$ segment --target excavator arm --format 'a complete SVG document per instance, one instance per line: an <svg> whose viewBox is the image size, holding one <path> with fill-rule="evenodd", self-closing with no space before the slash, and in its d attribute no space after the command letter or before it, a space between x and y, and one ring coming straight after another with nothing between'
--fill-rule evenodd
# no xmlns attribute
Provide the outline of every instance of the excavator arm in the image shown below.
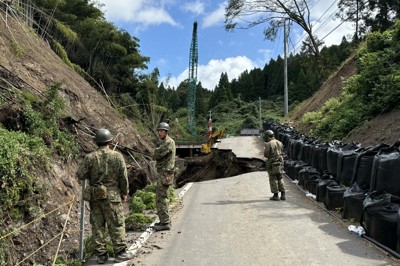
<svg viewBox="0 0 400 266"><path fill-rule="evenodd" d="M201 151L203 154L207 154L211 152L211 147L216 143L218 139L222 138L224 133L224 129L220 130L218 130L213 133L209 138L207 142L207 143L202 144L202 149Z"/></svg>

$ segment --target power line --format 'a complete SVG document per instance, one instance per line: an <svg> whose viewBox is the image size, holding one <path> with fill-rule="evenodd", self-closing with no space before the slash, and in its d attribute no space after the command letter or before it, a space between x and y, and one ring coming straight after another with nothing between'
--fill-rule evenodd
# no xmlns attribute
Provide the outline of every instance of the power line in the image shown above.
<svg viewBox="0 0 400 266"><path fill-rule="evenodd" d="M315 33L322 29L332 18L335 14L337 12L332 12L328 19L327 19L313 32ZM295 51L300 48L301 45L300 44L307 35L307 33L304 33L300 39L298 40L294 46L294 48L291 52L294 50ZM338 0L335 0L325 11L318 19L316 22L317 23L321 20L324 15L329 11ZM314 3L314 5L309 9L312 9L320 0ZM337 7L336 11L338 9ZM336 26L335 30L337 28Z"/></svg>
<svg viewBox="0 0 400 266"><path fill-rule="evenodd" d="M326 26L328 23L335 15L338 8L336 8L335 12L332 12L328 18L314 31L314 35L316 33ZM305 32L302 37L298 40L294 46L293 50L295 51L300 48L301 45L299 43L303 41L307 34ZM317 21L318 23L324 15L330 10L337 1L338 0L335 0L325 11L319 18ZM342 22L332 30L328 35L324 36L325 37L320 40L322 40L325 38L335 30L341 25L345 22Z"/></svg>
<svg viewBox="0 0 400 266"><path fill-rule="evenodd" d="M343 21L338 25L326 35L322 38L320 40L322 41L323 40L328 36L339 27L346 21Z"/></svg>

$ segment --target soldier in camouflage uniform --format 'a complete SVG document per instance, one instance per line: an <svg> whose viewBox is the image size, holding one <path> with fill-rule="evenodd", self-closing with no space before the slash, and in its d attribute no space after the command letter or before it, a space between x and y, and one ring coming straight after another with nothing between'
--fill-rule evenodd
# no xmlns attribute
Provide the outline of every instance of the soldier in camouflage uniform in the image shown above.
<svg viewBox="0 0 400 266"><path fill-rule="evenodd" d="M157 213L160 221L153 226L154 230L158 231L165 230L170 230L171 222L168 207L168 191L173 182L175 166L175 158L176 152L175 143L173 139L169 137L168 133L170 129L169 125L165 122L161 122L158 127L158 134L161 142L154 152L153 159L156 160L157 176L156 201Z"/></svg>
<svg viewBox="0 0 400 266"><path fill-rule="evenodd" d="M286 200L285 193L285 187L283 181L283 173L284 173L283 169L284 161L282 156L283 144L279 140L275 139L273 130L268 130L265 132L267 139L267 141L264 152L264 156L267 158L266 167L269 176L270 188L273 195L270 200L280 201L279 200L278 192L281 192L281 200Z"/></svg>
<svg viewBox="0 0 400 266"><path fill-rule="evenodd" d="M127 245L125 237L125 221L122 203L127 201L128 189L128 182L126 165L123 155L109 148L113 137L109 130L105 129L99 129L96 133L95 140L99 148L86 156L80 165L76 175L81 180L88 179L89 184L84 196L86 200L89 200L90 206L90 221L92 228L92 234L94 242L94 252L97 258L99 264L104 264L108 259L108 254L106 248L105 230L108 229L108 234L112 240L115 256L115 262L125 261L133 258L133 254L127 252Z"/></svg>

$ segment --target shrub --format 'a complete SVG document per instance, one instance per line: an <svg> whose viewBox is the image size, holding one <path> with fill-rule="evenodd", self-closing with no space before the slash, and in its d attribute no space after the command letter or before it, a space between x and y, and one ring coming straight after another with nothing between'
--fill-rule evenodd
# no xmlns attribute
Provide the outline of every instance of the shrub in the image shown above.
<svg viewBox="0 0 400 266"><path fill-rule="evenodd" d="M153 222L153 218L152 218L140 213L133 213L125 219L125 223L127 228L131 230L142 230L146 229L147 226Z"/></svg>
<svg viewBox="0 0 400 266"><path fill-rule="evenodd" d="M29 208L33 205L32 203L41 199L44 186L44 182L35 176L33 170L40 166L47 165L50 150L44 144L41 138L31 136L22 132L12 132L0 127L0 144L2 148L0 152L0 199L2 203L0 206L0 213L8 212L17 216L25 212L29 213ZM10 210L16 207L15 211Z"/></svg>
<svg viewBox="0 0 400 266"><path fill-rule="evenodd" d="M146 206L143 202L142 198L141 198L137 196L132 196L129 203L129 210L134 213L139 213L143 212L146 208Z"/></svg>

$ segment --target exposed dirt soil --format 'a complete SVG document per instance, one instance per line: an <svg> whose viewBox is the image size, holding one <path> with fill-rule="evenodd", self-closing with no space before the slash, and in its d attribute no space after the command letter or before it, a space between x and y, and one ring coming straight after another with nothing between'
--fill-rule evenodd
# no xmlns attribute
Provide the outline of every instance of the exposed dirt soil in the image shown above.
<svg viewBox="0 0 400 266"><path fill-rule="evenodd" d="M355 56L353 56L347 60L335 74L331 76L313 96L303 102L300 106L290 113L290 122L298 131L302 132L306 132L310 130L300 123L300 121L304 114L308 112L316 111L323 106L326 101L333 97L337 97L341 94L344 82L350 77L356 73Z"/></svg>
<svg viewBox="0 0 400 266"><path fill-rule="evenodd" d="M378 144L383 143L391 145L400 139L400 109L395 109L390 112L380 115L365 123L359 127L348 134L348 135L342 140L346 142L356 141L360 143L365 147L370 146L374 146Z"/></svg>

